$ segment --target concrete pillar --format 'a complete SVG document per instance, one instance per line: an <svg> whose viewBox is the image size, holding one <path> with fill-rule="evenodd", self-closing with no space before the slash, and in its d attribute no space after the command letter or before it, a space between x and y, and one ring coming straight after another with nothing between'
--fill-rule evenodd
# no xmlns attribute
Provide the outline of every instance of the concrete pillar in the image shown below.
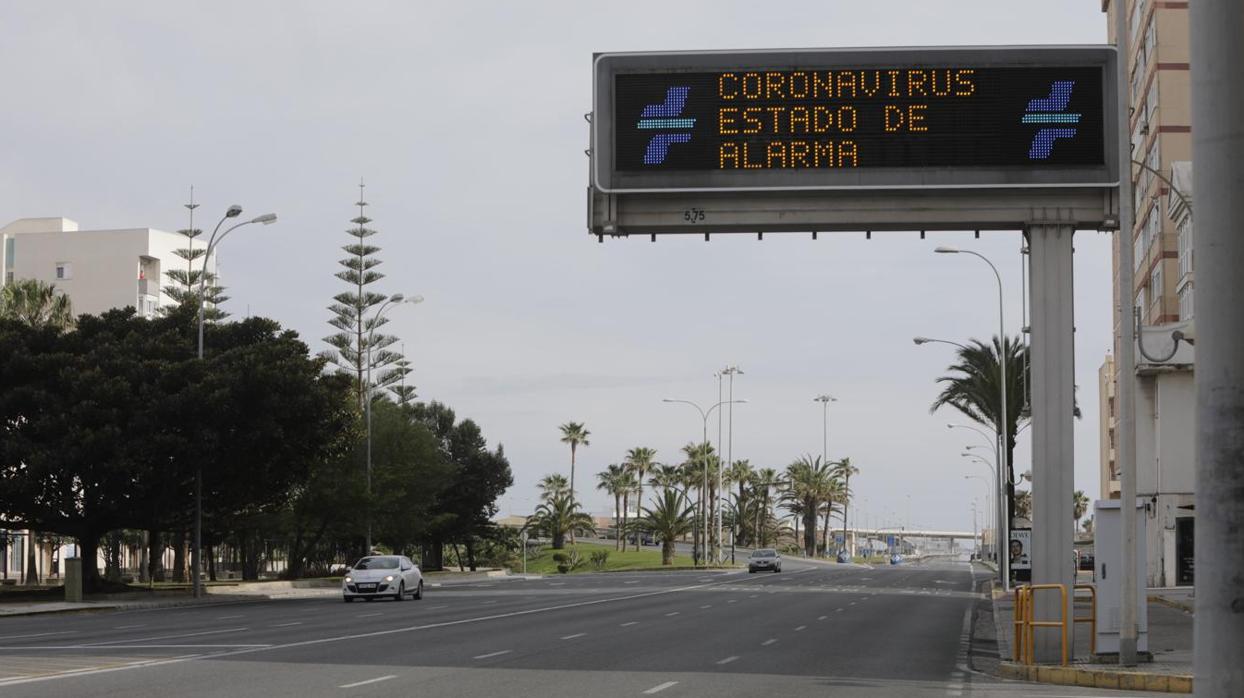
<svg viewBox="0 0 1244 698"><path fill-rule="evenodd" d="M1037 584L1066 584L1069 594L1074 583L1073 560L1074 527L1073 514L1074 466L1073 451L1074 393L1073 242L1074 225L1062 223L1034 224L1028 228L1031 289L1031 357L1033 470L1032 583ZM1061 657L1061 637L1057 629L1037 629L1035 652L1037 662L1058 662ZM1055 620L1061 616L1058 591L1039 591L1036 596L1035 615L1040 620Z"/></svg>
<svg viewBox="0 0 1244 698"><path fill-rule="evenodd" d="M1224 698L1244 695L1244 662L1240 662L1244 639L1244 422L1244 312L1239 304L1244 297L1244 121L1244 78L1240 73L1244 60L1244 3L1239 0L1198 0L1191 5L1191 64L1193 160L1196 209L1193 217L1196 270L1196 367L1197 439L1195 615L1194 633L1196 694L1205 698Z"/></svg>
<svg viewBox="0 0 1244 698"><path fill-rule="evenodd" d="M64 566L64 596L66 602L81 602L83 598L82 558L67 558L63 560Z"/></svg>

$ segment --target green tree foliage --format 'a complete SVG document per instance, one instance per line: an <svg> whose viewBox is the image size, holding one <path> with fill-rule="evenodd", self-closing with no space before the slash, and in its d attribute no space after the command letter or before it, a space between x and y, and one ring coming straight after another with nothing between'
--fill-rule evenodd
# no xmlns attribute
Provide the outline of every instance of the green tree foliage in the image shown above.
<svg viewBox="0 0 1244 698"><path fill-rule="evenodd" d="M623 465L634 478L637 506L642 506L644 477L656 464L655 460L656 450L648 447L636 447L628 450ZM627 543L623 537L621 548L625 552ZM624 509L628 509L627 502L630 497L624 497ZM636 540L636 550L639 551L639 542Z"/></svg>
<svg viewBox="0 0 1244 698"><path fill-rule="evenodd" d="M841 490L841 482L834 477L832 466L821 461L820 457L804 456L788 466L786 470L785 490L783 496L787 509L801 518L803 526L803 547L806 555L812 557L816 555L817 544L816 539L818 519L823 512L826 518L826 540L828 529L828 517L834 502Z"/></svg>
<svg viewBox="0 0 1244 698"><path fill-rule="evenodd" d="M598 483L597 488L614 497L615 501L615 528L618 536L614 547L620 549L621 544L625 537L625 513L622 502L624 494L630 491L633 484L630 474L625 467L619 464L610 464L606 470L597 474Z"/></svg>
<svg viewBox="0 0 1244 698"><path fill-rule="evenodd" d="M10 320L22 323L31 327L48 327L58 331L72 328L74 320L70 298L56 290L55 286L35 279L19 279L0 288L0 320Z"/></svg>
<svg viewBox="0 0 1244 698"><path fill-rule="evenodd" d="M174 255L186 261L185 268L171 268L164 272L170 283L163 285L162 290L175 301L175 305L161 307L161 312L167 314L180 305L190 304L197 309L199 301L199 285L202 279L204 286L203 295L208 305L204 310L205 320L219 321L227 317L227 313L219 308L229 298L223 294L224 288L218 285L217 275L209 271L205 278L202 259L206 252L206 241L196 248L195 241L204 231L194 227L194 211L200 205L193 203L193 188L191 194L192 202L185 205L190 210L189 227L176 231L186 238L186 247L173 250Z"/></svg>
<svg viewBox="0 0 1244 698"><path fill-rule="evenodd" d="M590 431L581 423L573 421L560 425L561 437L561 442L566 443L570 446L571 454L571 465L569 485L571 495L575 495L575 464L577 448L581 446L589 446Z"/></svg>
<svg viewBox="0 0 1244 698"><path fill-rule="evenodd" d="M641 508L642 515L635 524L639 530L649 532L662 542L662 565L672 565L675 551L674 543L680 537L692 532L695 523L694 508L683 493L672 487L666 487L652 497L653 501L652 506Z"/></svg>
<svg viewBox="0 0 1244 698"><path fill-rule="evenodd" d="M546 501L537 506L533 514L528 517L527 528L538 535L547 536L552 539L552 548L558 550L564 549L566 537L576 530L595 531L594 523L590 515L584 512L568 490L554 494Z"/></svg>
<svg viewBox="0 0 1244 698"><path fill-rule="evenodd" d="M367 242L377 231L366 226L372 221L364 213L363 186L360 184L360 199L356 204L359 210L358 215L350 221L355 226L345 231L355 240L341 248L348 255L338 263L344 268L335 275L349 285L349 290L334 296L334 302L328 309L334 314L328 323L338 331L324 339L334 350L324 354L329 361L353 378L359 407L363 409L368 365L372 371L371 380L373 388L385 388L397 383L410 371L409 366L396 366L402 356L388 349L398 338L375 331L388 322L386 318L367 315L368 311L387 300L389 296L367 289L385 276L374 269L382 263L375 255L382 249Z"/></svg>
<svg viewBox="0 0 1244 698"><path fill-rule="evenodd" d="M296 335L260 318L210 328L206 344L213 349L202 362L195 358L187 305L165 318L145 321L129 309L80 316L74 333L0 320L0 511L12 524L75 537L81 547L86 582L93 588L99 580L95 553L102 534L119 528L179 528L185 526L196 468L203 467L205 514L209 527L233 526L235 520L268 512L283 504L294 485L305 479L311 463L335 453L351 417L341 380L323 375L321 361L311 359Z"/></svg>
<svg viewBox="0 0 1244 698"><path fill-rule="evenodd" d="M466 548L470 569L476 569L478 547L483 540L497 538L496 528L490 518L497 513L496 501L513 483L513 476L502 446L490 451L478 425L470 419L457 421L454 412L443 404L435 402L421 403L405 408L414 421L427 427L435 438L441 453L451 466L445 487L439 492L434 505L435 515L427 537L434 556L443 543L460 544Z"/></svg>

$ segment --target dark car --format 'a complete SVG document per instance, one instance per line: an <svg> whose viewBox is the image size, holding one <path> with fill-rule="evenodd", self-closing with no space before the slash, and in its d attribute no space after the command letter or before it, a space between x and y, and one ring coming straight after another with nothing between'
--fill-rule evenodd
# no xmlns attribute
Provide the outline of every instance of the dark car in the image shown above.
<svg viewBox="0 0 1244 698"><path fill-rule="evenodd" d="M851 557L847 551L844 549L838 551L836 559L838 563L847 563L851 562Z"/></svg>
<svg viewBox="0 0 1244 698"><path fill-rule="evenodd" d="M899 565L902 561L902 556L896 553L891 555L889 561L891 565Z"/></svg>
<svg viewBox="0 0 1244 698"><path fill-rule="evenodd" d="M775 549L757 549L752 552L748 559L748 570L750 574L761 570L768 570L776 573L781 572L782 559Z"/></svg>

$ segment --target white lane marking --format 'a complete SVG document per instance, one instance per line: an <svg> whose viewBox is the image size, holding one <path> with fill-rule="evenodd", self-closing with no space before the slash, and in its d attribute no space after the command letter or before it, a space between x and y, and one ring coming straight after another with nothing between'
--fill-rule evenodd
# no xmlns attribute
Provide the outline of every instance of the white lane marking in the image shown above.
<svg viewBox="0 0 1244 698"><path fill-rule="evenodd" d="M762 646L768 646L773 644L779 641L775 638L771 638L766 640L761 643Z"/></svg>
<svg viewBox="0 0 1244 698"><path fill-rule="evenodd" d="M733 604L737 602L737 600L735 599L730 599L725 603L729 604Z"/></svg>
<svg viewBox="0 0 1244 698"><path fill-rule="evenodd" d="M841 612L845 609L841 608L837 608L836 610L835 608L835 612Z"/></svg>
<svg viewBox="0 0 1244 698"><path fill-rule="evenodd" d="M551 586L563 586L567 584L564 582L552 582L548 585Z"/></svg>
<svg viewBox="0 0 1244 698"><path fill-rule="evenodd" d="M119 630L134 629L138 628L145 627L146 624L133 624L129 625L116 626L114 629Z"/></svg>
<svg viewBox="0 0 1244 698"><path fill-rule="evenodd" d="M723 659L717 661L716 664L721 665L727 664L735 661L740 658L737 656L730 656Z"/></svg>
<svg viewBox="0 0 1244 698"><path fill-rule="evenodd" d="M4 647L8 651L25 650L58 650L81 649L157 649L180 648L270 648L272 644L238 643L231 643L227 644L151 644L129 645L120 644L98 645L80 645ZM6 685L0 679L0 686Z"/></svg>
<svg viewBox="0 0 1244 698"><path fill-rule="evenodd" d="M638 624L637 620L624 623L620 624L620 627L627 627L632 626Z"/></svg>
<svg viewBox="0 0 1244 698"><path fill-rule="evenodd" d="M140 638L128 638L119 640L107 641L92 643L87 643L87 646L107 646L117 643L129 643L144 642L154 640L171 639L202 636L247 631L248 627L237 627L217 630L178 634L146 637Z"/></svg>
<svg viewBox="0 0 1244 698"><path fill-rule="evenodd" d="M50 632L18 635L0 636L0 640L5 640L26 638L41 637L56 635L71 634L71 631L58 631L56 632Z"/></svg>
<svg viewBox="0 0 1244 698"><path fill-rule="evenodd" d="M443 605L431 606L426 610L436 610L450 607L447 603Z"/></svg>
<svg viewBox="0 0 1244 698"><path fill-rule="evenodd" d="M382 615L382 612L375 612L371 613L360 614L356 617L362 618L367 617L372 617Z"/></svg>
<svg viewBox="0 0 1244 698"><path fill-rule="evenodd" d="M823 621L827 619L827 616L823 615L817 618L818 621Z"/></svg>
<svg viewBox="0 0 1244 698"><path fill-rule="evenodd" d="M484 601L480 602L480 605L488 605L497 603L497 600L490 600L488 601Z"/></svg>
<svg viewBox="0 0 1244 698"><path fill-rule="evenodd" d="M244 617L243 613L235 615L221 616L216 619L220 620L231 619L235 619Z"/></svg>
<svg viewBox="0 0 1244 698"><path fill-rule="evenodd" d="M211 657L217 659L222 657L364 639L476 623L583 607L658 596L725 585L733 580L726 579L714 583L689 585L614 597L569 603L426 624L299 641L268 646L237 649L230 651L211 653ZM97 674L168 665L198 660L209 655L188 654L164 659L143 661L121 666L74 673L74 677L86 674ZM63 679L65 674L17 679L0 679L0 687ZM38 647L9 647L5 650L45 649Z"/></svg>
<svg viewBox="0 0 1244 698"><path fill-rule="evenodd" d="M707 609L712 607L711 603L706 605L702 605L701 604L700 609Z"/></svg>
<svg viewBox="0 0 1244 698"><path fill-rule="evenodd" d="M658 685L644 691L642 693L647 695L651 695L669 688L678 684L678 681L670 681Z"/></svg>
<svg viewBox="0 0 1244 698"><path fill-rule="evenodd" d="M293 626L303 624L300 622L288 622L286 623L275 624L270 626L276 628Z"/></svg>
<svg viewBox="0 0 1244 698"><path fill-rule="evenodd" d="M578 633L570 635L564 636L559 639L563 640L569 640L579 638L587 635L587 633Z"/></svg>
<svg viewBox="0 0 1244 698"><path fill-rule="evenodd" d="M758 598L758 596L757 594L753 594L748 597L750 598Z"/></svg>
<svg viewBox="0 0 1244 698"><path fill-rule="evenodd" d="M798 632L804 630L808 626L804 625L802 625L795 628L794 631Z"/></svg>
<svg viewBox="0 0 1244 698"><path fill-rule="evenodd" d="M632 580L630 581L626 581L622 583L626 584L637 584L639 580Z"/></svg>
<svg viewBox="0 0 1244 698"><path fill-rule="evenodd" d="M351 688L376 683L389 680L396 678L396 675L388 675L379 677L338 686L338 688Z"/></svg>
<svg viewBox="0 0 1244 698"><path fill-rule="evenodd" d="M668 617L679 615L680 612L676 611L673 612L667 613L666 612L665 616Z"/></svg>
<svg viewBox="0 0 1244 698"><path fill-rule="evenodd" d="M513 652L510 650L503 650L499 651L476 656L472 658L478 660L504 655Z"/></svg>

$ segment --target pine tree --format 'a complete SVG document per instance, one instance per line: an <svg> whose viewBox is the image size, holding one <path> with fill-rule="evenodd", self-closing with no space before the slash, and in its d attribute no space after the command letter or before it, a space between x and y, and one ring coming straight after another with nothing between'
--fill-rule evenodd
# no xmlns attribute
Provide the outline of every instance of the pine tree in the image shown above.
<svg viewBox="0 0 1244 698"><path fill-rule="evenodd" d="M410 361L404 357L405 348L403 343L402 348L402 358L394 362L395 370L400 372L399 380L395 385L391 385L389 389L397 399L399 405L405 405L411 402L417 397L416 392L416 387L412 384L408 385L406 382L406 376L410 374L413 370L410 366Z"/></svg>
<svg viewBox="0 0 1244 698"><path fill-rule="evenodd" d="M171 282L163 287L163 292L173 299L175 304L171 306L162 306L159 311L164 314L170 313L178 306L189 303L197 307L199 300L198 295L199 291L198 286L203 273L201 259L206 253L206 246L195 247L192 242L202 234L202 230L194 227L194 210L201 205L194 202L194 190L192 185L190 193L190 202L184 205L189 211L189 227L176 231L187 238L187 247L173 251L176 256L186 261L186 269L174 268L167 270L165 274ZM223 294L224 288L216 284L217 276L209 271L205 280L204 295L208 304L205 310L205 319L215 321L227 317L227 313L220 309L220 305L229 298Z"/></svg>
<svg viewBox="0 0 1244 698"><path fill-rule="evenodd" d="M403 359L399 353L385 349L398 339L378 332L379 328L388 322L387 318L367 317L367 312L385 302L389 295L367 290L369 286L386 276L374 269L382 263L375 255L382 249L366 241L379 231L366 227L372 220L365 215L364 208L368 205L363 196L364 184L360 181L359 213L351 222L356 226L345 231L356 240L341 248L349 255L338 263L345 268L335 275L349 285L351 290L336 295L329 309L334 315L329 322L338 332L324 339L333 349L324 355L343 372L353 374L360 409L364 406L369 353L372 388L390 387L411 370L397 363Z"/></svg>

